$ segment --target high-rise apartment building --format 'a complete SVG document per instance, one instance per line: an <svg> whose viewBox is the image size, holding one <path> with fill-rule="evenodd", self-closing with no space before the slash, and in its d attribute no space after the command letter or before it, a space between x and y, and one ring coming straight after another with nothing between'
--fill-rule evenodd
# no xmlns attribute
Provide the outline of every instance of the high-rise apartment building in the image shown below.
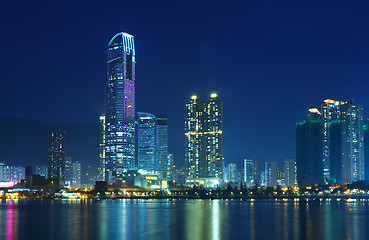
<svg viewBox="0 0 369 240"><path fill-rule="evenodd" d="M279 173L278 164L277 162L265 162L265 182L266 186L271 187L276 187L278 184Z"/></svg>
<svg viewBox="0 0 369 240"><path fill-rule="evenodd" d="M20 183L22 179L25 179L25 167L17 166L7 166L7 167L9 170L7 174L8 176L8 180L13 182L16 183Z"/></svg>
<svg viewBox="0 0 369 240"><path fill-rule="evenodd" d="M286 187L297 187L296 170L296 160L294 159L286 159L284 163L284 175L285 183Z"/></svg>
<svg viewBox="0 0 369 240"><path fill-rule="evenodd" d="M168 178L167 177L168 157L168 129L167 118L159 116L157 116L157 157L158 159L157 170L161 175L164 179Z"/></svg>
<svg viewBox="0 0 369 240"><path fill-rule="evenodd" d="M363 125L364 143L364 164L365 176L365 180L368 181L369 179L369 123L367 120Z"/></svg>
<svg viewBox="0 0 369 240"><path fill-rule="evenodd" d="M185 133L186 141L185 156L186 178L192 179L201 178L216 178L223 179L223 131L222 108L222 103L218 95L213 93L211 94L209 102L201 103L198 100L197 96L192 96L190 102L186 104L186 112Z"/></svg>
<svg viewBox="0 0 369 240"><path fill-rule="evenodd" d="M107 63L107 80L105 106L105 142L104 146L105 156L105 179L110 183L116 182L118 183L123 180L122 175L124 170L134 167L135 161L135 127L134 123L135 113L135 55L134 36L123 32L115 35L108 44Z"/></svg>
<svg viewBox="0 0 369 240"><path fill-rule="evenodd" d="M363 121L363 110L362 106L357 104L352 100L346 101L341 105L341 147L342 155L341 153L342 169L342 183L350 183L356 181L365 179L364 174L364 144Z"/></svg>
<svg viewBox="0 0 369 240"><path fill-rule="evenodd" d="M0 182L7 182L8 180L8 178L6 168L6 163L4 162L0 162Z"/></svg>
<svg viewBox="0 0 369 240"><path fill-rule="evenodd" d="M324 125L324 149L323 156L324 178L325 183L331 183L335 184L346 183L350 183L354 181L365 179L364 144L363 121L363 109L361 105L355 104L354 100L340 101L326 99L321 107L322 114Z"/></svg>
<svg viewBox="0 0 369 240"><path fill-rule="evenodd" d="M81 163L77 161L74 161L72 165L72 169L71 187L74 188L80 188L81 186Z"/></svg>
<svg viewBox="0 0 369 240"><path fill-rule="evenodd" d="M326 99L321 106L321 114L323 119L324 129L324 140L323 164L323 168L324 179L325 183L331 183L331 157L333 166L337 164L337 160L334 155L330 150L331 149L330 145L331 145L330 139L332 139L331 134L332 130L330 127L332 124L340 120L340 106L341 102L329 99Z"/></svg>
<svg viewBox="0 0 369 240"><path fill-rule="evenodd" d="M46 165L36 165L34 172L37 175L41 176L45 178L48 178L48 166Z"/></svg>
<svg viewBox="0 0 369 240"><path fill-rule="evenodd" d="M260 187L262 184L262 178L260 162L256 160L254 162L254 184Z"/></svg>
<svg viewBox="0 0 369 240"><path fill-rule="evenodd" d="M235 163L232 163L228 164L226 169L227 181L231 183L237 183L238 181L238 176L237 165Z"/></svg>
<svg viewBox="0 0 369 240"><path fill-rule="evenodd" d="M100 141L99 146L99 154L98 173L98 179L101 181L105 180L105 114L102 114L101 116L100 114L99 134Z"/></svg>
<svg viewBox="0 0 369 240"><path fill-rule="evenodd" d="M48 150L49 156L49 161L48 170L49 178L58 180L59 181L59 185L64 186L65 182L65 132L57 130L56 130L49 133L49 146Z"/></svg>
<svg viewBox="0 0 369 240"><path fill-rule="evenodd" d="M255 178L254 180L255 174L255 165L254 160L248 159L244 159L244 181L247 187L251 187L255 185Z"/></svg>
<svg viewBox="0 0 369 240"><path fill-rule="evenodd" d="M312 186L315 184L323 184L324 182L323 172L324 134L324 127L323 120L321 114L318 109L314 108L309 110L307 119L303 122L297 123L296 126L296 150L297 182L299 187L303 187Z"/></svg>
<svg viewBox="0 0 369 240"><path fill-rule="evenodd" d="M169 153L167 156L167 179L168 181L172 181L174 180L174 176L175 170L174 171L175 166L174 161L174 155L173 153Z"/></svg>

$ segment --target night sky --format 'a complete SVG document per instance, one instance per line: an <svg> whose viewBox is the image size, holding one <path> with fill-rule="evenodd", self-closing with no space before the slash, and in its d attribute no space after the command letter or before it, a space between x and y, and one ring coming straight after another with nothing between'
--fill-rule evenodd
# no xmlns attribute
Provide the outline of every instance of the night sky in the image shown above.
<svg viewBox="0 0 369 240"><path fill-rule="evenodd" d="M341 100L353 98L364 107L364 116L368 118L369 98L369 1L323 1L222 1L90 1L75 3L49 1L41 4L36 1L8 1L0 6L0 57L1 77L0 100L0 117L25 118L47 123L96 123L104 108L104 95L106 80L106 55L108 42L117 33L122 31L134 35L136 51L136 110L167 116L169 120L169 147L184 152L184 118L185 104L194 93L203 101L208 100L212 92L218 93L224 104L224 155L226 163L237 162L244 158L252 158L264 161L282 161L288 158L295 158L295 123L305 119L307 107L319 107L325 98Z"/></svg>

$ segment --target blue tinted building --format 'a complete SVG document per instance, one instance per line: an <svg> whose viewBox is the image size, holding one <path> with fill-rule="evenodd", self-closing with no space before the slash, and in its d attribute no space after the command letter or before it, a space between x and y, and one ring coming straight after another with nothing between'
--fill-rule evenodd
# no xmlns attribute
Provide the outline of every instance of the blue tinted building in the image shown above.
<svg viewBox="0 0 369 240"><path fill-rule="evenodd" d="M107 68L107 80L105 106L105 131L104 135L105 139L104 148L104 161L105 179L110 183L122 181L122 175L124 170L134 167L135 161L135 128L134 124L135 110L135 57L134 36L123 32L115 35L108 44Z"/></svg>

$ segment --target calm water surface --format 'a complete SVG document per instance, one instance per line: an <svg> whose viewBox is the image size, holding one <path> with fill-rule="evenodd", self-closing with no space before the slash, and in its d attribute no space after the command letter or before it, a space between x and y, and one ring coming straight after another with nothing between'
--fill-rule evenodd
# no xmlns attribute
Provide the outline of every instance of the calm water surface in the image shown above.
<svg viewBox="0 0 369 240"><path fill-rule="evenodd" d="M144 239L184 239L188 240L205 239L312 239L369 239L369 201L346 202L326 201L295 202L292 200L260 200L243 202L238 200L178 200L172 201L162 200L20 200L2 200L0 204L0 239Z"/></svg>

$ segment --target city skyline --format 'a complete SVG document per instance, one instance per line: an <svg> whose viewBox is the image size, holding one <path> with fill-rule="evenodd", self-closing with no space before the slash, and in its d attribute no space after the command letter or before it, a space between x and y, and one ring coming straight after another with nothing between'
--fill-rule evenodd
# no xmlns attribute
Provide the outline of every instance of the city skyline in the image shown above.
<svg viewBox="0 0 369 240"><path fill-rule="evenodd" d="M1 7L0 24L3 34L0 40L1 57L0 120L0 239L184 239L188 240L243 239L364 239L369 235L369 107L369 1L292 1L276 2L272 0L256 1L82 1L41 1L5 1Z"/></svg>
<svg viewBox="0 0 369 240"><path fill-rule="evenodd" d="M132 3L127 7L131 12L121 16L119 10L113 10L108 14L101 12L101 24L97 24L93 31L83 27L87 18L94 22L98 21L93 17L101 10L93 4L84 12L68 10L67 5L58 9L52 4L45 7L55 10L55 16L45 16L47 21L37 15L43 16L36 4L17 8L10 3L4 16L15 21L3 23L9 33L2 41L5 62L1 62L5 72L6 86L0 94L3 98L2 117L21 117L49 123L58 122L96 122L104 107L104 88L106 77L106 46L112 36L122 30L138 37L139 53L137 72L139 79L136 89L140 96L136 100L136 109L163 115L168 117L170 148L182 151L184 143L183 129L175 126L182 126L184 119L183 105L192 94L205 95L215 92L221 95L226 108L224 132L224 157L226 163L236 162L241 166L243 158L282 162L295 156L294 127L296 122L304 118L305 112L301 106L318 106L322 100L327 98L340 100L354 98L366 108L368 100L365 92L367 75L366 66L369 49L365 44L368 40L366 16L367 4L360 2L349 6L350 14L344 4L336 3L333 9L329 3L292 3L272 7L257 3L244 3L239 5L239 10L214 4L209 10L202 2L196 10L185 4L175 3L156 12L142 11L137 4ZM29 17L29 22L20 22L10 15L18 10L28 17L28 9L33 9L37 16ZM164 16L169 8L173 7L185 21L175 20L168 22ZM65 23L59 19L66 12L70 12L70 18ZM21 57L14 47L19 45L26 53ZM26 71L27 76L9 63L13 62ZM233 118L242 120L243 124L230 124ZM175 154L176 162L183 162L182 154ZM54 44L59 46L52 55L48 55ZM267 123L271 116L276 116L275 124ZM348 17L345 25L340 24L343 15ZM193 18L188 18L184 12L191 10ZM27 42L19 35L27 32ZM54 75L58 70L63 68L63 73ZM51 23L60 28L48 28ZM224 52L224 57L218 56L217 52ZM225 46L229 47L229 51L221 51ZM32 24L37 24L40 29L34 29ZM75 9L82 9L81 5L76 4ZM269 151L262 151L265 144ZM23 98L16 98L20 92Z"/></svg>

